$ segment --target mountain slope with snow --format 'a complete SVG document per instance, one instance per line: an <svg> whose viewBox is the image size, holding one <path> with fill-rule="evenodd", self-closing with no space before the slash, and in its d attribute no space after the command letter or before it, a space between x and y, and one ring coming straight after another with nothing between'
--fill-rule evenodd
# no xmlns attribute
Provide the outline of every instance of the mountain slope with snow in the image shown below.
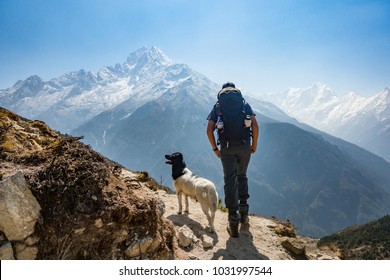
<svg viewBox="0 0 390 280"><path fill-rule="evenodd" d="M100 113L110 109L129 99L135 108L161 95L164 88L174 87L182 74L180 69L170 71L166 70L173 65L172 61L156 47L151 48L142 48L129 55L125 63L101 68L98 72L88 72L84 70L74 71L63 75L46 82L42 81L38 76L33 76L23 81L17 82L13 87L0 91L0 104L28 118L45 120L48 124L63 132L68 132ZM166 76L168 72L172 76Z"/></svg>
<svg viewBox="0 0 390 280"><path fill-rule="evenodd" d="M387 88L375 95L370 97L361 96L353 92L351 92L339 98L330 88L323 84L319 83L311 87L304 89L289 89L280 93L267 94L266 98L300 121L308 124L321 130L356 144L383 157L390 162L390 90Z"/></svg>

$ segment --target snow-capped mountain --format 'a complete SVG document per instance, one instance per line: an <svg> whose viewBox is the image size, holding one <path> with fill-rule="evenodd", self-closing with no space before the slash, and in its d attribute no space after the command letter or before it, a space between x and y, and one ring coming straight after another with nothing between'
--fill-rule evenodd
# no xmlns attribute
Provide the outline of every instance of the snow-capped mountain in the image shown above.
<svg viewBox="0 0 390 280"><path fill-rule="evenodd" d="M266 98L300 121L308 124L321 130L356 144L381 156L390 161L390 90L387 88L375 95L370 97L361 96L354 92L350 92L342 97L337 96L330 88L323 84L319 83L311 87L304 89L300 89L292 88L280 93L267 94Z"/></svg>
<svg viewBox="0 0 390 280"><path fill-rule="evenodd" d="M73 135L84 135L86 142L109 158L118 162L133 170L146 171L159 181L172 186L171 170L165 163L164 154L179 151L183 153L187 164L194 172L215 182L223 199L223 174L220 161L211 150L206 135L206 118L216 100L216 95L221 86L184 64L175 64L156 47L140 49L129 55L124 63L104 67L97 72L75 71L46 82L35 76L19 82L11 88L0 91L0 106L13 110L25 117L43 120L62 132L71 131ZM260 125L259 150L251 159L248 175L251 196L250 201L251 212L291 220L298 226L298 231L308 235L321 236L353 224L364 223L390 213L390 163L356 146L299 123L270 102L262 101L244 92L244 96L257 114ZM310 103L314 100L332 100L333 96L324 89L322 97L318 98L313 90Z"/></svg>
<svg viewBox="0 0 390 280"><path fill-rule="evenodd" d="M173 64L171 60L157 48L153 47L149 49L144 47L129 55L125 63L104 67L97 72L89 72L82 70L71 72L46 82L37 76L33 76L23 81L17 82L13 87L0 91L0 104L26 117L33 119L42 119L55 128L64 132L68 132L100 113L116 106L127 100L133 109L159 96L168 88L174 87L188 77L184 65Z"/></svg>

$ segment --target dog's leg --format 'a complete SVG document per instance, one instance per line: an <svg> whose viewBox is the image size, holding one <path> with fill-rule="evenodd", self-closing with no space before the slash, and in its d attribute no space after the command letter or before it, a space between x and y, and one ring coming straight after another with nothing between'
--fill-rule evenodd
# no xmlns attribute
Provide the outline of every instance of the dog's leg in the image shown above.
<svg viewBox="0 0 390 280"><path fill-rule="evenodd" d="M182 214L182 194L180 191L177 195L179 207L179 212L178 210L177 214L180 214L178 215Z"/></svg>
<svg viewBox="0 0 390 280"><path fill-rule="evenodd" d="M214 224L215 216L215 212L211 211L211 223Z"/></svg>
<svg viewBox="0 0 390 280"><path fill-rule="evenodd" d="M189 199L188 195L185 195L185 213L189 213Z"/></svg>
<svg viewBox="0 0 390 280"><path fill-rule="evenodd" d="M201 207L208 220L211 233L213 233L215 232L214 223L214 219L215 213L212 213L212 216L210 216L209 211L209 207L205 203L201 203Z"/></svg>
<svg viewBox="0 0 390 280"><path fill-rule="evenodd" d="M208 208L210 208L211 218L211 223L214 224L215 216L217 209L218 201L217 197L214 202L211 202L211 204L208 204L212 206Z"/></svg>

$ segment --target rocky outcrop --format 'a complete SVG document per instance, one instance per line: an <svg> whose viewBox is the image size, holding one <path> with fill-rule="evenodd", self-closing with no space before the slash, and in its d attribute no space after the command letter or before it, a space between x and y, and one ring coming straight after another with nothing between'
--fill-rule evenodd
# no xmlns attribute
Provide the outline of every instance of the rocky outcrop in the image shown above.
<svg viewBox="0 0 390 280"><path fill-rule="evenodd" d="M164 207L153 189L158 184L145 173L132 172L121 168L80 142L81 138L61 135L53 131L42 122L23 119L9 111L0 108L0 179L4 180L0 183L0 259L170 259L174 258L174 237L175 231L172 223L163 216Z"/></svg>
<svg viewBox="0 0 390 280"><path fill-rule="evenodd" d="M41 208L37 201L28 188L22 172L19 172L14 175L0 182L0 213L2 213L0 220L0 231L4 232L4 233L9 240L23 240L33 233L35 225L38 219Z"/></svg>
<svg viewBox="0 0 390 280"><path fill-rule="evenodd" d="M0 231L2 231L6 239L12 242L6 242L0 249L3 252L2 257L9 259L12 258L28 260L26 259L35 259L38 251L36 244L39 240L37 236L32 236L35 230L35 226L39 218L41 208L39 204L28 188L22 172L17 172L16 174L7 178L0 182ZM15 250L15 256L12 254Z"/></svg>

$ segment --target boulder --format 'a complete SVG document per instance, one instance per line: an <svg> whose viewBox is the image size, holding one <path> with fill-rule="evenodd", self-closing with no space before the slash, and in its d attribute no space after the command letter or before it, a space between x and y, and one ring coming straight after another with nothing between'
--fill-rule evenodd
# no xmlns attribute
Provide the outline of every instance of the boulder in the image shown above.
<svg viewBox="0 0 390 280"><path fill-rule="evenodd" d="M23 240L34 232L34 228L39 216L41 208L39 204L27 186L26 182L22 173L19 171L14 175L7 178L0 182L0 231L4 232L8 240Z"/></svg>
<svg viewBox="0 0 390 280"><path fill-rule="evenodd" d="M281 245L287 250L294 255L298 256L303 255L305 255L305 244L297 239L295 238L286 238L282 240Z"/></svg>
<svg viewBox="0 0 390 280"><path fill-rule="evenodd" d="M279 224L274 227L274 231L277 235L282 236L291 237L295 238L296 236L295 230L293 225L291 223L287 222L288 223L283 223Z"/></svg>
<svg viewBox="0 0 390 280"><path fill-rule="evenodd" d="M153 243L153 238L149 237L147 237L141 240L138 240L134 242L126 249L125 253L128 257L132 258L137 257L144 253L146 253L149 248Z"/></svg>
<svg viewBox="0 0 390 280"><path fill-rule="evenodd" d="M26 244L22 243L16 243L14 246L15 251L15 255L16 259L21 260L35 260L38 252L38 248L35 246L26 246Z"/></svg>
<svg viewBox="0 0 390 280"><path fill-rule="evenodd" d="M202 239L203 247L204 249L208 249L213 248L214 244L214 240L210 236L204 235L203 235Z"/></svg>
<svg viewBox="0 0 390 280"><path fill-rule="evenodd" d="M15 260L13 252L13 250L12 246L10 242L3 243L5 244L0 245L0 260Z"/></svg>
<svg viewBox="0 0 390 280"><path fill-rule="evenodd" d="M188 247L193 244L192 243L194 238L194 234L192 230L186 225L185 225L178 229L178 240L179 246L183 247L184 248Z"/></svg>

